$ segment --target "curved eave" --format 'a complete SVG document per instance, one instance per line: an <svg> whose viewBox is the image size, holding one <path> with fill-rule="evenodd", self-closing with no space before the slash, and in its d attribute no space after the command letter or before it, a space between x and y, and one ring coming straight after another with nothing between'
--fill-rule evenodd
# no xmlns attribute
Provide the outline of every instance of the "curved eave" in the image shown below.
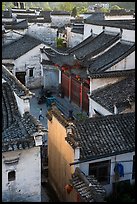
<svg viewBox="0 0 137 204"><path fill-rule="evenodd" d="M19 97L24 96L30 96L30 97L34 95L33 93L29 91L30 90L26 88L13 74L3 65L2 66L2 77L10 86L13 92L14 91Z"/></svg>
<svg viewBox="0 0 137 204"><path fill-rule="evenodd" d="M132 47L123 54L120 56L119 56L114 60L110 62L109 63L102 66L98 68L97 69L97 70L93 72L89 70L91 69L89 68L88 67L89 76L93 77L92 76L92 73L94 75L99 73L102 72L106 71L108 69L119 62L125 58L133 52L135 51L135 45L132 46Z"/></svg>

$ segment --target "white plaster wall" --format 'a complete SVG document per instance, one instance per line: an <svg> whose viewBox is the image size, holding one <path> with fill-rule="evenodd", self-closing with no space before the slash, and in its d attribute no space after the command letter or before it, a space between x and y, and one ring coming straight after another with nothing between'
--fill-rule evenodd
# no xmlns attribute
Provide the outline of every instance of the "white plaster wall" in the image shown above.
<svg viewBox="0 0 137 204"><path fill-rule="evenodd" d="M40 65L41 59L41 55L40 48L43 48L44 44L40 44L28 52L26 53L22 56L15 60L15 72L26 71L26 75L25 78L26 82L26 86L29 88L36 88L41 86L41 63ZM34 66L34 77L29 77L29 69L27 68L33 68Z"/></svg>
<svg viewBox="0 0 137 204"><path fill-rule="evenodd" d="M77 45L78 44L83 41L84 35L82 34L71 32L70 36L68 40L69 40L68 43L68 47L73 47Z"/></svg>
<svg viewBox="0 0 137 204"><path fill-rule="evenodd" d="M70 23L70 19L71 19L73 18L69 15L52 15L51 13L51 19L52 23L51 21L51 26L56 26L60 27L65 25L66 24Z"/></svg>
<svg viewBox="0 0 137 204"><path fill-rule="evenodd" d="M54 67L56 66L48 65L44 65L43 71L44 73L44 80L43 85L44 83L44 88L57 88L59 84L59 72L58 68Z"/></svg>
<svg viewBox="0 0 137 204"><path fill-rule="evenodd" d="M131 30L123 29L122 38L124 40L135 42L135 30Z"/></svg>
<svg viewBox="0 0 137 204"><path fill-rule="evenodd" d="M104 87L109 84L113 84L121 80L122 79L124 79L124 77L112 77L108 78L104 78L90 79L90 86L92 91L97 89L100 88Z"/></svg>
<svg viewBox="0 0 137 204"><path fill-rule="evenodd" d="M97 35L101 33L103 30L103 26L94 25L90 24L86 24L85 22L84 27L84 39L85 39L91 35L91 28L93 32L93 34Z"/></svg>
<svg viewBox="0 0 137 204"><path fill-rule="evenodd" d="M133 15L116 15L114 16L105 16L105 20L122 20L129 19L133 19Z"/></svg>
<svg viewBox="0 0 137 204"><path fill-rule="evenodd" d="M83 163L79 164L79 168L87 175L88 175L89 167L89 163L99 162L107 160L111 160L110 177L110 184L104 185L104 187L106 190L107 196L112 190L112 183L116 182L115 181L115 171L114 173L115 162L119 162L123 165L124 169L124 177L120 177L119 181L129 180L127 179L129 179L131 183L135 180L132 179L132 175L133 159L133 155L135 155L135 152L129 152L131 153L127 153L114 156L104 158L95 160L93 161Z"/></svg>
<svg viewBox="0 0 137 204"><path fill-rule="evenodd" d="M93 117L94 113L95 114L94 110L95 110L99 113L104 116L108 115L112 115L112 113L107 110L99 104L93 100L94 99L89 98L89 117Z"/></svg>
<svg viewBox="0 0 137 204"><path fill-rule="evenodd" d="M20 113L22 117L25 111L25 104L23 100L22 98L21 100L20 96L19 98L15 92L14 91L14 95L16 99L18 107L19 113L20 111Z"/></svg>
<svg viewBox="0 0 137 204"><path fill-rule="evenodd" d="M108 71L122 70L126 70L135 69L135 51L133 52L125 58L116 64L112 66L112 67L107 70Z"/></svg>
<svg viewBox="0 0 137 204"><path fill-rule="evenodd" d="M92 29L94 34L98 34L97 35L103 31L103 26L88 24L84 24L84 39L85 39L89 36L91 35L91 27ZM135 30L132 30L122 29L123 31L122 35L122 39L125 40L133 42L135 42ZM111 32L115 32L120 33L120 28L110 27L109 26L105 26L105 30Z"/></svg>
<svg viewBox="0 0 137 204"><path fill-rule="evenodd" d="M39 24L30 24L29 29L28 27L27 34L29 34L31 36L41 40L45 43L47 43L51 45L55 45L55 40L57 36L57 29L51 28L50 26L52 25L49 23L43 23L43 25L42 23L40 27Z"/></svg>
<svg viewBox="0 0 137 204"><path fill-rule="evenodd" d="M9 202L15 200L19 202L41 202L41 164L40 147L35 147L30 149L5 152L2 155L2 195L3 201ZM15 181L12 181L8 182L8 172L12 170L16 170L16 177ZM17 158L19 155L19 159L18 163L10 164L5 164L4 161L10 159Z"/></svg>

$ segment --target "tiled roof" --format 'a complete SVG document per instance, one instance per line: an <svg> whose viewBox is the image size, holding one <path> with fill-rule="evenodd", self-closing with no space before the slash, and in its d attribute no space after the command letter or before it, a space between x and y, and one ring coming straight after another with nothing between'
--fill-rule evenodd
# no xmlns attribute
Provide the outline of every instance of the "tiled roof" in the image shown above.
<svg viewBox="0 0 137 204"><path fill-rule="evenodd" d="M64 54L52 49L45 49L45 52L48 57L55 63L61 65L59 66L65 65L69 65L71 66L75 64L75 61L77 60L78 61L83 65L86 58L90 58L102 51L104 50L115 42L120 39L120 37L119 33L114 34L106 32L103 32L93 38L88 38L84 43L79 43L82 45L75 49L73 48L69 50ZM76 57L76 60L75 59L74 59L74 54ZM90 41L88 40L90 39Z"/></svg>
<svg viewBox="0 0 137 204"><path fill-rule="evenodd" d="M84 23L96 25L102 26L106 26L119 28L131 30L135 30L135 19L130 20L124 19L126 20L103 20L97 21L99 20L93 20L89 18L88 20L88 18L84 20Z"/></svg>
<svg viewBox="0 0 137 204"><path fill-rule="evenodd" d="M68 119L63 113L62 114L60 110L59 112L59 110L56 106L52 106L52 109L48 111L46 116L50 122L52 120L52 116L53 114L64 127L67 127L69 123L68 124Z"/></svg>
<svg viewBox="0 0 137 204"><path fill-rule="evenodd" d="M82 23L73 23L72 27L71 32L82 34L84 34L84 24Z"/></svg>
<svg viewBox="0 0 137 204"><path fill-rule="evenodd" d="M88 60L85 62L85 66L89 66L88 71L89 69L89 75L91 75L95 73L100 73L105 71L112 66L128 56L130 54L135 51L135 44L133 43L126 43L122 41L120 42L119 42L107 51L101 55L97 57L93 60Z"/></svg>
<svg viewBox="0 0 137 204"><path fill-rule="evenodd" d="M24 96L31 96L34 94L28 90L30 89L28 89L12 74L3 64L2 66L2 77L6 82L7 80L10 87L12 90L12 91L16 91L15 92L19 97Z"/></svg>
<svg viewBox="0 0 137 204"><path fill-rule="evenodd" d="M34 146L35 146L34 139L34 134L36 136L40 134L44 134L47 130L41 125L39 121L27 112L24 113L23 118L20 114L18 109L16 100L13 92L10 86L6 81L2 85L2 150L3 152L8 151L13 151L19 149L23 149L30 148Z"/></svg>
<svg viewBox="0 0 137 204"><path fill-rule="evenodd" d="M90 76L92 78L100 78L115 77L128 76L136 74L135 73L135 69L131 69L127 70L123 70L109 71L104 72L100 73L95 73Z"/></svg>
<svg viewBox="0 0 137 204"><path fill-rule="evenodd" d="M84 120L86 121L80 122L75 122L73 126L73 133L71 137L75 140L79 141L80 151L80 157L79 161L87 161L92 159L102 158L114 155L123 154L129 152L135 151L135 113L123 113L125 114L110 115L91 118ZM71 144L73 148L73 143L72 145L70 141L70 146Z"/></svg>
<svg viewBox="0 0 137 204"><path fill-rule="evenodd" d="M104 201L104 198L106 194L105 190L101 185L95 178L94 176L86 176L77 166L73 175L72 174L72 179L69 181L73 184L72 185L80 195L80 196L84 202L99 202Z"/></svg>
<svg viewBox="0 0 137 204"><path fill-rule="evenodd" d="M31 115L27 112L25 113L24 113L23 117L19 116L20 115L16 116L15 122L12 123L9 128L5 129L2 133L2 150L3 152L8 151L13 151L19 149L27 149L32 147L35 146L34 138L33 136L39 135L42 133L47 132L47 130L42 127L38 120Z"/></svg>
<svg viewBox="0 0 137 204"><path fill-rule="evenodd" d="M94 37L95 36L91 35L85 39L81 42L68 50L68 53L72 53L76 51L74 50L80 49L85 45L91 42L94 38Z"/></svg>
<svg viewBox="0 0 137 204"><path fill-rule="evenodd" d="M129 95L132 100L132 102L134 101L135 103L135 75L133 75L129 77L128 76L124 79L116 83L108 85L103 88L98 89L92 92L91 99L92 99L101 105L106 109L110 111L112 113L114 112L113 107L113 106L115 102L117 109L118 107L118 113L122 112L123 111L127 108L129 107L128 96L129 98Z"/></svg>
<svg viewBox="0 0 137 204"><path fill-rule="evenodd" d="M120 37L119 33L115 33L105 32L104 31L98 35L93 39L89 42L81 47L81 49L79 49L75 50L74 54L79 58L82 58L84 61L86 56L87 59L87 55L91 57L95 56L95 55L104 50L114 43L120 39ZM72 51L71 52L72 54Z"/></svg>
<svg viewBox="0 0 137 204"><path fill-rule="evenodd" d="M51 15L70 15L70 12L61 10L57 11L58 10L53 10L55 11L51 11Z"/></svg>
<svg viewBox="0 0 137 204"><path fill-rule="evenodd" d="M6 19L2 19L2 24L4 24L6 30L7 29L15 29L13 30L22 29L27 29L28 27L28 21L27 23L26 19L17 19L17 21L16 22L11 19L13 18L4 18Z"/></svg>
<svg viewBox="0 0 137 204"><path fill-rule="evenodd" d="M10 44L8 45L4 45L2 48L2 59L16 59L23 55L35 47L42 43L41 41L32 37L28 35L24 35L22 38L18 39Z"/></svg>
<svg viewBox="0 0 137 204"><path fill-rule="evenodd" d="M135 151L135 114L134 112L128 113L123 113L115 115L110 115L91 118L89 118L83 121L78 121L69 119L63 114L54 106L54 109L50 110L47 115L48 120L52 120L52 114L56 117L59 122L60 123L66 128L69 126L70 122L73 123L73 133L72 135L68 134L69 135L65 138L68 143L74 148L77 146L81 147L80 148L80 160L78 161L85 161L93 159L101 158L125 153Z"/></svg>

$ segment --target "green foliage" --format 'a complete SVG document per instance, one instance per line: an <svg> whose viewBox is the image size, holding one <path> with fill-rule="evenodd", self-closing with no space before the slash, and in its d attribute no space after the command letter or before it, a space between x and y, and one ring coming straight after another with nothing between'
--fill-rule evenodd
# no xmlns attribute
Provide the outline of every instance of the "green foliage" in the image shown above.
<svg viewBox="0 0 137 204"><path fill-rule="evenodd" d="M78 8L78 13L80 14L85 13L89 10L85 7L83 6Z"/></svg>
<svg viewBox="0 0 137 204"><path fill-rule="evenodd" d="M73 2L62 2L59 6L59 10L67 11L71 12L74 6Z"/></svg>
<svg viewBox="0 0 137 204"><path fill-rule="evenodd" d="M100 11L104 13L106 13L110 11L108 8L101 8Z"/></svg>
<svg viewBox="0 0 137 204"><path fill-rule="evenodd" d="M52 10L49 4L49 2L43 2L42 8L44 9L42 10L51 11Z"/></svg>
<svg viewBox="0 0 137 204"><path fill-rule="evenodd" d="M120 10L124 8L119 7L121 6L115 5L111 7L111 10Z"/></svg>
<svg viewBox="0 0 137 204"><path fill-rule="evenodd" d="M2 11L6 10L5 9L6 3L4 2L2 2Z"/></svg>
<svg viewBox="0 0 137 204"><path fill-rule="evenodd" d="M77 15L77 8L75 6L72 10L71 16L76 17Z"/></svg>
<svg viewBox="0 0 137 204"><path fill-rule="evenodd" d="M65 41L61 38L56 38L57 48L63 48L64 46L63 41Z"/></svg>
<svg viewBox="0 0 137 204"><path fill-rule="evenodd" d="M14 8L14 4L11 2L6 2L6 6L5 4L6 8L10 9L13 8Z"/></svg>
<svg viewBox="0 0 137 204"><path fill-rule="evenodd" d="M81 121L87 119L87 116L82 113L77 113L76 116L77 120Z"/></svg>

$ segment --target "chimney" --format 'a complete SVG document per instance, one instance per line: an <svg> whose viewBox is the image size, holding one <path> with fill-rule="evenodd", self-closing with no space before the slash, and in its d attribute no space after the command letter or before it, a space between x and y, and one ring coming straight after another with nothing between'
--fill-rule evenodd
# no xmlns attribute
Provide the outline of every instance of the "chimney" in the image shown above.
<svg viewBox="0 0 137 204"><path fill-rule="evenodd" d="M118 110L115 102L114 104L114 114L118 114Z"/></svg>

